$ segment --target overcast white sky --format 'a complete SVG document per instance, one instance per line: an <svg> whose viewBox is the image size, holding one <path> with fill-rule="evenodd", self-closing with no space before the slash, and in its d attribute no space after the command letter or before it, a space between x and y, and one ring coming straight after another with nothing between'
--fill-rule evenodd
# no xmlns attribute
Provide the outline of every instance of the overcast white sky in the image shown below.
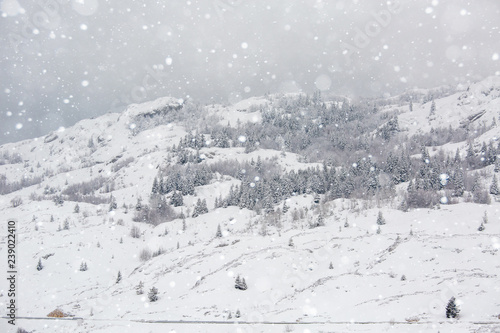
<svg viewBox="0 0 500 333"><path fill-rule="evenodd" d="M146 101L162 96L193 99L202 103L229 102L266 93L322 90L324 94L341 94L351 96L366 96L393 95L415 87L429 88L445 84L453 86L500 73L500 2L496 0L428 0L372 1L350 0L336 1L304 0L265 1L219 0L163 1L101 0L0 0L0 144L43 135L62 126L70 126L78 120L121 109L129 103Z"/></svg>

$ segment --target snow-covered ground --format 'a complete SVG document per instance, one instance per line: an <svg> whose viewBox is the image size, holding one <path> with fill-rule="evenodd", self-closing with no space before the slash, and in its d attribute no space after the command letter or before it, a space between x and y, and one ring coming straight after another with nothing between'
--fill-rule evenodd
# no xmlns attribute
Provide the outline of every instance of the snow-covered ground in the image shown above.
<svg viewBox="0 0 500 333"><path fill-rule="evenodd" d="M133 135L133 118L166 105L181 105L174 99L163 99L149 104L131 106L123 115L113 114L84 121L46 137L2 146L3 151L18 152L24 158L21 163L0 165L0 174L5 174L9 180L45 175L43 182L0 197L0 211L4 219L15 218L18 224L18 325L29 331L42 332L400 332L500 332L500 204L494 201L489 205L466 203L403 212L386 205L379 208L375 201L337 199L321 207L325 212L325 226L311 229L309 225L316 218L319 207L312 195L296 196L286 201L290 209L262 235L261 218L255 212L235 207L213 209L213 202L218 195L227 193L234 179L226 177L196 189L196 196L186 196L183 201L191 210L198 198L207 198L209 213L185 219L185 231L181 218L155 226L131 221L135 210L122 208L122 204L134 206L138 197L147 198L158 167L165 162L165 149L177 143L188 132L176 123L158 126ZM60 207L50 200L36 200L49 187L63 189L98 175L114 182L118 209L109 213L107 204L97 205L79 202L79 212L74 212L75 202L67 201ZM242 148L204 148L202 152L212 157L206 163L231 159L244 161L277 157L276 162L286 170L315 167L320 164L301 163L295 154L262 149L245 155ZM259 112L249 108L266 104L264 99L255 99L213 112L234 127L237 121L260 121ZM468 114L457 104L457 94L436 100L437 116L431 122L444 122L457 126ZM427 105L414 105L414 111L399 115L400 125L411 131L429 128ZM494 99L473 98L474 111L487 109L484 119L490 121L497 116L498 98ZM445 307L450 297L456 297L461 311L459 320L446 320ZM0 223L0 270L6 271L6 223ZM497 79L470 87L466 100L470 100L485 86L499 87ZM47 314L56 309L72 315L73 320L48 319ZM0 315L5 316L7 297L4 283L0 287ZM163 253L143 262L139 256L144 249L154 252L162 249ZM237 275L245 279L249 289L240 291L234 287ZM153 286L159 290L158 301L150 303L147 293ZM378 234L376 220L380 210L387 221ZM130 237L132 226L140 228L140 238ZM21 197L23 204L11 207L11 199ZM477 231L486 213L488 220L483 231ZM303 219L293 219L295 209L303 211ZM0 319L0 329L10 329L5 318ZM136 288L142 281L144 293L137 295ZM214 237L219 224L224 237ZM87 263L88 271L80 271L81 262ZM35 269L40 258L44 269ZM69 229L63 229L65 220L69 220ZM115 166L122 161L124 165L117 171ZM89 138L96 146L89 147ZM117 282L118 271L122 278Z"/></svg>

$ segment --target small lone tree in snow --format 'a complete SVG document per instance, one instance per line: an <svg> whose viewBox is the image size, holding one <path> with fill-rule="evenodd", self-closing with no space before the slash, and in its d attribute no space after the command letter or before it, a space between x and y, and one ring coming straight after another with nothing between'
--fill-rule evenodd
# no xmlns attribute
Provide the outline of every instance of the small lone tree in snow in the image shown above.
<svg viewBox="0 0 500 333"><path fill-rule="evenodd" d="M241 280L239 275L238 275L235 281L235 288L239 290L245 290L247 289L247 285L245 280L243 277Z"/></svg>
<svg viewBox="0 0 500 333"><path fill-rule="evenodd" d="M293 238L290 238L289 241L288 246L290 247L294 247L294 245Z"/></svg>
<svg viewBox="0 0 500 333"><path fill-rule="evenodd" d="M116 283L118 283L122 280L122 276L120 271L118 271L117 280L116 278Z"/></svg>
<svg viewBox="0 0 500 333"><path fill-rule="evenodd" d="M42 264L40 257L36 268L38 271L41 271L44 267Z"/></svg>
<svg viewBox="0 0 500 333"><path fill-rule="evenodd" d="M64 228L64 230L68 230L70 229L69 220L66 218L64 222L63 230Z"/></svg>
<svg viewBox="0 0 500 333"><path fill-rule="evenodd" d="M221 238L222 237L222 233L220 225L220 223L217 228L216 235L217 238Z"/></svg>
<svg viewBox="0 0 500 333"><path fill-rule="evenodd" d="M381 211L379 211L377 219L377 225L385 225L386 222Z"/></svg>
<svg viewBox="0 0 500 333"><path fill-rule="evenodd" d="M136 291L136 294L139 295L143 294L144 292L143 287L144 289L144 285L142 281L140 281L138 285L135 287Z"/></svg>
<svg viewBox="0 0 500 333"><path fill-rule="evenodd" d="M346 222L345 220L344 228L348 228L349 226L348 220L346 216Z"/></svg>
<svg viewBox="0 0 500 333"><path fill-rule="evenodd" d="M329 268L330 269L334 269L333 263L331 262L330 261Z"/></svg>
<svg viewBox="0 0 500 333"><path fill-rule="evenodd" d="M406 281L406 276L404 275L401 276L401 281Z"/></svg>
<svg viewBox="0 0 500 333"><path fill-rule="evenodd" d="M484 231L485 229L484 225L482 222L481 224L478 228L478 231Z"/></svg>
<svg viewBox="0 0 500 333"><path fill-rule="evenodd" d="M381 232L380 224L377 228L376 233L378 234L382 233Z"/></svg>
<svg viewBox="0 0 500 333"><path fill-rule="evenodd" d="M240 310L238 308L235 314L235 318L240 318L241 316Z"/></svg>
<svg viewBox="0 0 500 333"><path fill-rule="evenodd" d="M77 203L74 208L74 213L79 213L80 209L79 205L77 204L79 203Z"/></svg>
<svg viewBox="0 0 500 333"><path fill-rule="evenodd" d="M455 297L452 297L449 301L446 307L446 317L449 318L457 318L459 315L460 310L458 308L456 304L456 300Z"/></svg>
<svg viewBox="0 0 500 333"><path fill-rule="evenodd" d="M150 302L155 302L157 301L159 297L158 296L158 289L156 287L152 287L148 293L148 298Z"/></svg>
<svg viewBox="0 0 500 333"><path fill-rule="evenodd" d="M485 210L482 220L483 224L487 224L488 222L488 216L486 211Z"/></svg>
<svg viewBox="0 0 500 333"><path fill-rule="evenodd" d="M80 266L80 271L87 271L88 269L86 262L83 261Z"/></svg>

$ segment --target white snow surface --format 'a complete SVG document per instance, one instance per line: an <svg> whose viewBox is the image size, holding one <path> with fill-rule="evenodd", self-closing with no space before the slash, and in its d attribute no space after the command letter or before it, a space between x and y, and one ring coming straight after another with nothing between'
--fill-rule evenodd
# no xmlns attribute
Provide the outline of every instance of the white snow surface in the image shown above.
<svg viewBox="0 0 500 333"><path fill-rule="evenodd" d="M213 209L213 202L218 195L227 193L231 185L240 183L230 177L222 177L205 186L196 188L196 196L185 196L184 201L191 211L198 198L207 198L209 213L185 220L187 229L183 232L181 218L154 226L132 221L133 209L123 210L122 204L135 205L138 196L147 199L158 167L166 161L165 149L177 143L188 131L177 123L154 127L133 135L129 126L132 118L168 106L180 107L181 103L176 98L164 98L152 102L131 106L121 114L108 114L96 119L84 120L71 127L42 138L3 145L0 150L20 153L24 163L0 165L0 172L10 180L45 175L43 182L0 197L0 211L4 221L0 225L0 270L6 273L6 218L17 220L18 254L18 325L29 331L40 332L419 332L500 332L500 204L494 201L489 205L466 203L402 212L396 209L397 203L379 208L376 202L338 199L325 205L325 226L312 229L308 227L319 208L311 195L297 196L287 200L289 211L280 218L281 227L269 226L265 237L260 234L259 217L255 212L235 207ZM436 100L436 117L428 119L429 104L414 106L413 113L393 105L386 110L401 109L400 126L410 132L426 131L437 124L456 127L470 115L486 110L480 119L489 122L498 115L500 104L500 78L493 77L471 86L469 90ZM99 176L114 180L118 209L109 213L107 204L97 205L79 202L80 212L74 213L75 202L66 201L61 207L48 200L35 200L48 187L63 188ZM242 148L203 148L202 153L212 156L205 162L232 159L243 161L276 157L276 163L286 170L320 166L315 164L300 162L295 154L264 150L244 154ZM230 107L210 106L206 111L219 115L221 124L260 120L258 108L266 104L265 98L256 98ZM445 305L453 295L461 308L460 319L445 319ZM161 248L166 252L145 262L139 258L142 249L156 251ZM71 315L72 320L54 320L46 316L57 308ZM0 315L6 316L6 283L0 284ZM249 289L243 291L233 288L238 275L246 280ZM159 289L159 301L150 302L146 294L153 286ZM377 235L376 218L381 210L387 222ZM0 331L13 331L6 318L0 318ZM483 134L485 139L494 139L500 135L497 128ZM141 229L141 238L132 238L129 231L134 225ZM293 221L294 209L305 211L304 220ZM482 232L477 230L486 211L489 220ZM9 202L17 196L24 202L14 209ZM458 147L465 151L465 142L444 148L452 152ZM137 295L135 288L142 280L145 294ZM57 231L67 218L70 222L70 229ZM114 166L128 158L133 160L118 170ZM222 227L223 238L215 238L217 225ZM93 150L87 146L90 137L96 142ZM44 269L38 272L36 266L41 257ZM82 261L87 263L88 271L79 271ZM116 283L119 270L123 279ZM240 318L235 317L237 309L242 313ZM350 227L343 227L347 218Z"/></svg>

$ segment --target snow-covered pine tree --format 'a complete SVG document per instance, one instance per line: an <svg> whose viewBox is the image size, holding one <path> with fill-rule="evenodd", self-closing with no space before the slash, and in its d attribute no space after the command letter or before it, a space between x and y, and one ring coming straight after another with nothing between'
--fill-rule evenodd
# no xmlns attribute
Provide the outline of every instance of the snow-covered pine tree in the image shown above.
<svg viewBox="0 0 500 333"><path fill-rule="evenodd" d="M74 213L79 213L80 212L80 208L78 204L79 203L77 203L74 208Z"/></svg>
<svg viewBox="0 0 500 333"><path fill-rule="evenodd" d="M175 207L178 207L183 205L183 197L181 192L179 191L174 191L171 198L170 203L172 205Z"/></svg>
<svg viewBox="0 0 500 333"><path fill-rule="evenodd" d="M446 318L457 318L459 315L460 310L459 309L456 304L456 300L455 297L452 297L449 301L446 307Z"/></svg>
<svg viewBox="0 0 500 333"><path fill-rule="evenodd" d="M239 275L238 275L235 280L235 288L239 290L245 290L247 289L247 285L245 279L246 278L241 278L241 280Z"/></svg>
<svg viewBox="0 0 500 333"><path fill-rule="evenodd" d="M67 217L64 222L63 228L64 230L68 230L70 229L69 220Z"/></svg>
<svg viewBox="0 0 500 333"><path fill-rule="evenodd" d="M290 247L294 247L294 245L293 238L290 238L289 241L288 246Z"/></svg>
<svg viewBox="0 0 500 333"><path fill-rule="evenodd" d="M80 271L87 271L88 268L86 263L83 261L80 266Z"/></svg>
<svg viewBox="0 0 500 333"><path fill-rule="evenodd" d="M217 238L221 238L223 236L222 233L220 224L219 223L217 228L216 235Z"/></svg>
<svg viewBox="0 0 500 333"><path fill-rule="evenodd" d="M142 295L144 292L143 287L144 289L144 285L142 281L140 281L138 285L135 287L136 291L137 296L138 295Z"/></svg>
<svg viewBox="0 0 500 333"><path fill-rule="evenodd" d="M490 186L490 194L497 195L500 193L499 188L498 190L498 185L496 175L494 175L492 181L491 185Z"/></svg>
<svg viewBox="0 0 500 333"><path fill-rule="evenodd" d="M240 318L241 316L240 310L238 308L235 314L235 318Z"/></svg>
<svg viewBox="0 0 500 333"><path fill-rule="evenodd" d="M331 262L330 261L329 268L330 269L334 269L333 263Z"/></svg>
<svg viewBox="0 0 500 333"><path fill-rule="evenodd" d="M159 192L159 185L157 177L155 177L153 183L151 191L152 194L158 194Z"/></svg>
<svg viewBox="0 0 500 333"><path fill-rule="evenodd" d="M137 201L135 206L135 210L137 211L141 211L142 209L142 200L139 196L137 199Z"/></svg>
<svg viewBox="0 0 500 333"><path fill-rule="evenodd" d="M41 259L40 257L36 268L38 271L41 271L44 267L41 261Z"/></svg>
<svg viewBox="0 0 500 333"><path fill-rule="evenodd" d="M117 280L116 278L116 283L120 283L121 279L122 281L122 276L120 271L118 271Z"/></svg>
<svg viewBox="0 0 500 333"><path fill-rule="evenodd" d="M287 213L287 212L289 208L289 207L286 202L286 199L283 203L283 205L282 210L283 214Z"/></svg>
<svg viewBox="0 0 500 333"><path fill-rule="evenodd" d="M381 211L379 211L378 214L377 221L377 225L385 225L386 222Z"/></svg>
<svg viewBox="0 0 500 333"><path fill-rule="evenodd" d="M461 197L464 193L465 189L464 178L464 174L462 170L457 168L454 172L453 174L452 183L452 196L459 197Z"/></svg>
<svg viewBox="0 0 500 333"><path fill-rule="evenodd" d="M434 99L433 98L431 103L429 116L434 116L436 111L436 107Z"/></svg>
<svg viewBox="0 0 500 333"><path fill-rule="evenodd" d="M155 302L159 299L158 294L158 289L156 287L152 287L148 293L148 298L150 302Z"/></svg>
<svg viewBox="0 0 500 333"><path fill-rule="evenodd" d="M484 225L482 222L478 228L478 231L484 231L485 229Z"/></svg>
<svg viewBox="0 0 500 333"><path fill-rule="evenodd" d="M109 207L109 211L113 211L117 209L118 205L116 201L116 200L112 194L110 196L109 202L110 201Z"/></svg>

